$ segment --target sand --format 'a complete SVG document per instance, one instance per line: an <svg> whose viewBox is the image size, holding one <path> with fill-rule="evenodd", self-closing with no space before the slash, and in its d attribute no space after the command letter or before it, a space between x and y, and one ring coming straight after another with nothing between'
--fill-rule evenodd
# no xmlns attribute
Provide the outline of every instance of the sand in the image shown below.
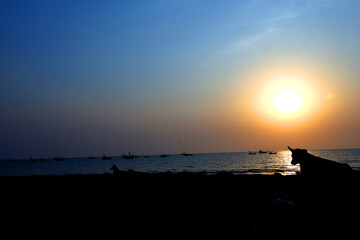
<svg viewBox="0 0 360 240"><path fill-rule="evenodd" d="M296 233L296 236L306 236L310 234L356 233L358 223L360 197L358 191L360 176L356 174L347 178L307 178L300 176L262 175L243 175L221 174L213 175L189 173L169 173L149 174L130 171L118 174L50 176L6 177L0 178L2 206L6 206L6 215L10 222L16 221L17 224L31 224L35 216L40 225L63 226L85 223L95 231L100 225L111 231L112 226L122 233L129 231L133 234L142 232L146 234L176 234L174 236L193 234L202 234L211 236L215 234L261 234L276 236Z"/></svg>

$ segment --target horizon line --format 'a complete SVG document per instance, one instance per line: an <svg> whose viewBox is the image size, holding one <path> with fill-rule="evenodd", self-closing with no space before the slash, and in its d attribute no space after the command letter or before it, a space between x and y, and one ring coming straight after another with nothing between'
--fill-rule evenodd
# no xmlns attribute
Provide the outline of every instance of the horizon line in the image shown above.
<svg viewBox="0 0 360 240"><path fill-rule="evenodd" d="M193 154L218 154L237 153L247 153L253 150L249 150L247 151L240 151L220 152L190 152ZM55 157L44 157L42 156L38 158L34 158L31 156L28 158L0 158L0 161L22 160L27 160L34 159L36 160L41 158L46 159L52 159ZM360 150L360 147L356 147L352 148L337 148L317 149L308 149L306 150L313 151L317 151L338 150ZM156 156L164 154L165 153L151 154L140 154L132 153L136 156ZM87 157L92 156L94 155L89 154L91 155L74 157L75 156L67 157L62 156L64 155L58 155L63 157L68 159L81 158L89 158ZM179 155L182 153L180 152L178 153L168 153L165 155ZM106 156L113 157L121 157L122 155L123 154L117 155L108 155ZM284 149L280 150L276 150L277 152L282 151L290 151L287 149ZM101 155L93 157L97 158L101 158ZM267 151L274 151L272 150L264 150ZM255 151L258 152L258 150Z"/></svg>

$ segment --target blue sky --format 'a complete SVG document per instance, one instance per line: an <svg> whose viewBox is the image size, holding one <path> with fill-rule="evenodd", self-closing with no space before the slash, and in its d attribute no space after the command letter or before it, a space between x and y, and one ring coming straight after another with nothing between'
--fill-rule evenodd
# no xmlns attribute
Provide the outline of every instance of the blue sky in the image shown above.
<svg viewBox="0 0 360 240"><path fill-rule="evenodd" d="M321 0L317 1L267 1L263 0L247 1L192 1L188 0L154 1L0 1L0 75L1 139L0 158L59 155L76 156L101 153L116 154L131 151L138 153L159 153L184 151L205 152L230 151L243 151L265 144L267 136L253 135L245 130L249 128L240 116L242 112L241 107L235 108L254 81L253 76L268 69L280 66L317 69L321 71L334 73L333 78L324 80L335 89L343 85L339 95L346 93L348 99L341 107L349 110L358 101L354 89L359 89L359 70L357 64L360 59L360 1ZM355 139L345 144L330 143L316 147L350 147L359 146ZM286 143L280 141L274 148ZM253 140L250 145L244 138ZM185 145L179 147L179 139Z"/></svg>

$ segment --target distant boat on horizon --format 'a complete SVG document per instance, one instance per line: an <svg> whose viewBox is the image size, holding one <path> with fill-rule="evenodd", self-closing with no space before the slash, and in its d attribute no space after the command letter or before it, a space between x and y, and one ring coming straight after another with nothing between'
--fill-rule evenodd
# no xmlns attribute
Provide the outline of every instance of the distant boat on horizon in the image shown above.
<svg viewBox="0 0 360 240"><path fill-rule="evenodd" d="M267 151L259 150L260 155L261 154L263 154L267 153Z"/></svg>
<svg viewBox="0 0 360 240"><path fill-rule="evenodd" d="M129 152L128 154L123 154L122 157L124 159L133 159L136 157L134 155Z"/></svg>
<svg viewBox="0 0 360 240"><path fill-rule="evenodd" d="M57 154L54 158L55 161L64 161L65 159L65 158L61 156L57 156Z"/></svg>
<svg viewBox="0 0 360 240"><path fill-rule="evenodd" d="M269 151L269 154L277 154L277 152L275 151Z"/></svg>
<svg viewBox="0 0 360 240"><path fill-rule="evenodd" d="M88 156L88 159L94 159L96 158L92 155Z"/></svg>
<svg viewBox="0 0 360 240"><path fill-rule="evenodd" d="M112 159L112 157L106 156L104 152L102 155L102 160L108 160Z"/></svg>
<svg viewBox="0 0 360 240"><path fill-rule="evenodd" d="M250 151L247 153L250 155L256 155L256 152Z"/></svg>
<svg viewBox="0 0 360 240"><path fill-rule="evenodd" d="M181 155L182 156L193 156L193 154L191 153L182 152Z"/></svg>

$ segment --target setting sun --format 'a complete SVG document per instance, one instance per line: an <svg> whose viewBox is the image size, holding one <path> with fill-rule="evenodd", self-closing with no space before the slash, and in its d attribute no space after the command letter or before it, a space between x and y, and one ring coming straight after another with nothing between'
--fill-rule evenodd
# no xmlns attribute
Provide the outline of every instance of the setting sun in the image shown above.
<svg viewBox="0 0 360 240"><path fill-rule="evenodd" d="M258 83L254 87L254 91L251 97L253 98L253 108L259 117L260 116L259 120L263 119L268 124L280 124L282 127L285 122L288 125L303 123L318 112L321 101L321 90L319 90L316 78L300 72L286 72L284 73L277 73L269 75L264 78L260 79Z"/></svg>
<svg viewBox="0 0 360 240"><path fill-rule="evenodd" d="M292 91L284 91L277 95L274 100L274 105L277 110L284 113L291 113L297 110L301 105L301 99L297 93Z"/></svg>

